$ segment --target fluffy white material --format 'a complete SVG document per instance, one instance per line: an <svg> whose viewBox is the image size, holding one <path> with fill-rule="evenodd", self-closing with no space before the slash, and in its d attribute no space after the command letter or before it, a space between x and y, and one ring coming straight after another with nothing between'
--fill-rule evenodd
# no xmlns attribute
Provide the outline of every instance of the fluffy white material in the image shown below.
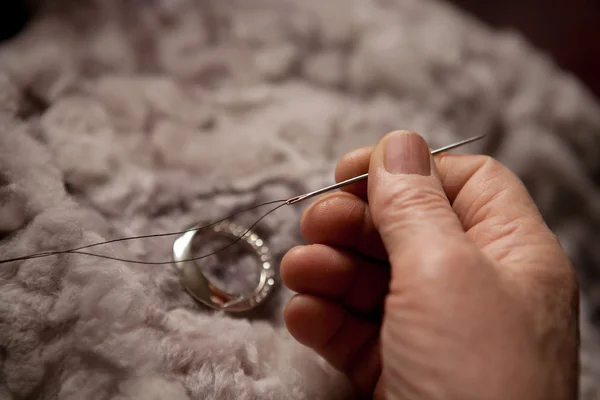
<svg viewBox="0 0 600 400"><path fill-rule="evenodd" d="M39 2L39 13L23 34L0 48L0 258L73 247L122 236L184 229L191 223L207 221L258 202L295 195L331 182L334 163L346 150L373 143L389 130L404 128L422 132L434 147L476 134L487 133L488 139L468 149L494 155L522 177L582 274L585 304L595 316L598 292L595 286L600 256L596 246L599 232L600 110L587 91L512 34L493 32L440 3L423 0L333 0L275 1L262 0L64 1ZM281 287L263 308L239 318L216 314L198 305L183 291L172 267L134 265L71 254L0 265L0 399L341 399L353 396L344 378L288 336L281 318L282 305L291 293ZM301 209L287 206L264 221L258 229L279 259L294 244L303 243L297 228ZM172 237L119 243L93 250L100 253L147 260L168 260ZM582 399L596 398L600 374L596 335L584 314ZM249 280L250 271L225 263L210 271L230 288ZM247 224L259 211L239 220Z"/></svg>

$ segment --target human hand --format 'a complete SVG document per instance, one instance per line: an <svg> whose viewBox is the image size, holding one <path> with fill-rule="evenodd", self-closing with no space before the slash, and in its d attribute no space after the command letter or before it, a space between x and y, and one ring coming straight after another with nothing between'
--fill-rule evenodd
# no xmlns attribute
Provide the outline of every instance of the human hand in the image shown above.
<svg viewBox="0 0 600 400"><path fill-rule="evenodd" d="M577 280L570 261L545 223L521 181L493 158L469 155L440 155L431 157L425 141L415 133L395 132L384 137L376 147L356 150L343 157L336 168L337 182L369 171L368 182L361 182L319 199L305 211L301 225L303 234L311 244L290 249L281 263L281 277L286 286L299 294L292 298L283 313L290 334L346 373L362 394L387 399L576 399L578 384L579 313Z"/></svg>

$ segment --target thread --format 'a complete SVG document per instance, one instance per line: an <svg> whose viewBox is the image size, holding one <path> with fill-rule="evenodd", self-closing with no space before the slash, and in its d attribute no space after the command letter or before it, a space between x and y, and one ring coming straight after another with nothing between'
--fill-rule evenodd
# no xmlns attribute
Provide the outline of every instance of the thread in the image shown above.
<svg viewBox="0 0 600 400"><path fill-rule="evenodd" d="M125 237L121 238L108 240L74 248L65 250L42 252L32 254L13 258L0 260L0 264L31 259L43 258L55 255L68 254L76 254L136 264L159 265L165 265L173 263L173 260L156 262L133 260L94 253L87 252L81 250L112 243L148 238L170 236L183 234L192 231L200 231L211 227L226 220L255 209L268 205L282 203L268 211L260 217L243 233L229 244L218 250L204 255L180 261L195 261L215 255L223 251L232 246L239 241L251 230L266 217L280 208L288 204L286 200L275 200L256 205L227 216L203 226L191 229L181 231Z"/></svg>

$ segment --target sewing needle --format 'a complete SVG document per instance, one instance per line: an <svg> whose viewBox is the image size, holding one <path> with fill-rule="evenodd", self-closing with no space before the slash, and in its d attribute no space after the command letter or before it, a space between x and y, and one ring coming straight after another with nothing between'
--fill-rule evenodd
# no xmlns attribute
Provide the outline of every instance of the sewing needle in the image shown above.
<svg viewBox="0 0 600 400"><path fill-rule="evenodd" d="M291 205L299 202L319 195L354 183L365 179L368 177L368 173L354 177L318 190L299 195L286 200L285 204ZM434 150L430 153L433 155L465 145L481 139L485 137L485 135L479 135L481 136L472 137Z"/></svg>

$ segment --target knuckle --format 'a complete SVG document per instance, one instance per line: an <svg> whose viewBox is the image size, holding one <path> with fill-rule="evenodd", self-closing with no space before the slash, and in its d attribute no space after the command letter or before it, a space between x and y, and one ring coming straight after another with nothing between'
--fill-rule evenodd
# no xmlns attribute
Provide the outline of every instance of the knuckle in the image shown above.
<svg viewBox="0 0 600 400"><path fill-rule="evenodd" d="M384 201L384 205L390 208L404 208L431 207L448 201L441 192L429 186L401 186L389 191Z"/></svg>
<svg viewBox="0 0 600 400"><path fill-rule="evenodd" d="M381 200L379 206L388 221L396 221L400 222L410 215L413 219L416 214L421 215L434 213L447 207L449 203L445 195L438 190L429 186L404 186L400 185L387 191L385 195Z"/></svg>
<svg viewBox="0 0 600 400"><path fill-rule="evenodd" d="M495 158L489 155L477 155L478 158L482 160L481 164L483 168L485 168L491 170L501 170L505 168L502 163Z"/></svg>
<svg viewBox="0 0 600 400"><path fill-rule="evenodd" d="M572 301L574 300L578 300L580 290L579 283L577 275L574 270L571 270L566 280L567 284L566 285L566 289L569 294Z"/></svg>
<svg viewBox="0 0 600 400"><path fill-rule="evenodd" d="M481 155L482 160L483 160L481 169L483 170L485 175L490 180L496 179L508 175L512 175L512 172L502 163L493 157L488 155Z"/></svg>
<svg viewBox="0 0 600 400"><path fill-rule="evenodd" d="M579 310L579 290L577 276L573 268L569 266L555 271L551 273L547 271L542 283L539 282L532 292L531 285L526 289L524 295L528 302L532 302L531 313L533 319L536 324L538 330L543 334L560 330L568 329L573 326L577 326Z"/></svg>
<svg viewBox="0 0 600 400"><path fill-rule="evenodd" d="M571 264L567 263L560 271L556 279L556 285L562 289L566 295L571 296L578 296L579 290L579 285L578 276L575 270Z"/></svg>

